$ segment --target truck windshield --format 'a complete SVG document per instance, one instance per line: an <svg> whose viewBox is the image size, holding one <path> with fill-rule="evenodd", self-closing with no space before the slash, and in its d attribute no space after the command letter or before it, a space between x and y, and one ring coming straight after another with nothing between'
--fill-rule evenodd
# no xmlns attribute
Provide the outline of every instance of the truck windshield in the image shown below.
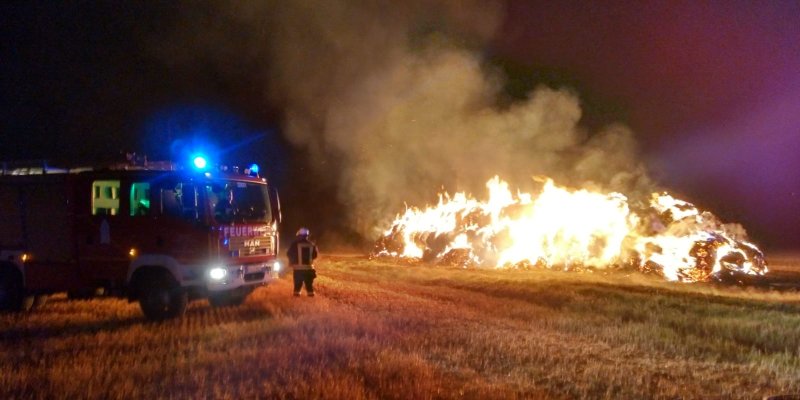
<svg viewBox="0 0 800 400"><path fill-rule="evenodd" d="M207 198L214 213L214 218L218 223L247 222L272 222L268 188L266 185L253 183L230 181L225 182L217 182L206 186Z"/></svg>

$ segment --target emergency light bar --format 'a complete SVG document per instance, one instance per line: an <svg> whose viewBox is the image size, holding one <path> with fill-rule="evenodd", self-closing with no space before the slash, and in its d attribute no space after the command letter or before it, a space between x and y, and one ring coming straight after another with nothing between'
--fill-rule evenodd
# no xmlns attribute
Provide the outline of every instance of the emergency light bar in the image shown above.
<svg viewBox="0 0 800 400"><path fill-rule="evenodd" d="M230 174L241 174L253 177L259 178L260 168L258 164L252 163L242 171L238 166L230 166L213 164L206 155L197 152L183 162L177 163L170 161L148 161L146 156L138 156L134 153L126 153L124 162L103 162L95 164L65 167L52 167L44 160L0 162L0 175L36 175L77 173L96 170L157 170L172 171L189 169L201 172L210 173L217 171Z"/></svg>
<svg viewBox="0 0 800 400"><path fill-rule="evenodd" d="M207 161L205 157L201 155L196 155L193 159L192 161L195 168L200 169L205 169L207 165Z"/></svg>

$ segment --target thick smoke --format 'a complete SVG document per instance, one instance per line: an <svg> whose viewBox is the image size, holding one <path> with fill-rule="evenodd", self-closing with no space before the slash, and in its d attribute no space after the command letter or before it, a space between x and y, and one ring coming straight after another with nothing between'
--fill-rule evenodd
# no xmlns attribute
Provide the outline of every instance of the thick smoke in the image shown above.
<svg viewBox="0 0 800 400"><path fill-rule="evenodd" d="M405 204L430 203L439 189L464 190L484 194L484 183L495 174L523 189L533 184L535 175L548 175L563 184L626 191L650 187L636 156L636 146L632 133L622 125L611 126L599 132L587 132L580 124L582 112L578 96L566 88L538 87L525 100L500 106L504 79L481 54L504 17L501 3L481 1L387 1L303 0L245 4L190 11L179 21L174 38L160 48L174 62L191 62L197 53L206 54L224 75L222 79L252 79L263 84L268 101L285 109L284 131L291 143L308 151L313 165L325 172L338 187L339 200L345 204L354 230L373 238ZM228 65L232 57L245 57L261 68L263 76L247 77Z"/></svg>

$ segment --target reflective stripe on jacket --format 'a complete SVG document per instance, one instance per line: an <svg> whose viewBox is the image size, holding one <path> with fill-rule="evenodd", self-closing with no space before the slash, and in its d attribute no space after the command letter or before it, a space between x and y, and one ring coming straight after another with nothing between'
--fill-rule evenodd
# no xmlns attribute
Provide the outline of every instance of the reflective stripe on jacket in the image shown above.
<svg viewBox="0 0 800 400"><path fill-rule="evenodd" d="M299 238L292 243L287 251L290 267L296 270L313 269L313 261L317 256L318 251L316 245L312 242L304 238Z"/></svg>

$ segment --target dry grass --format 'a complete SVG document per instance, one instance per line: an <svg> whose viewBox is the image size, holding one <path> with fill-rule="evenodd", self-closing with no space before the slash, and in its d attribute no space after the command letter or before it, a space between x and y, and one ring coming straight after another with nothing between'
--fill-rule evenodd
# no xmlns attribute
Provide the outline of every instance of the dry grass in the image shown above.
<svg viewBox="0 0 800 400"><path fill-rule="evenodd" d="M800 272L800 252L779 252L777 253L770 253L767 260L771 271L783 271Z"/></svg>
<svg viewBox="0 0 800 400"><path fill-rule="evenodd" d="M0 398L330 398L334 399L519 398L694 398L708 396L723 398L756 398L777 393L800 393L800 294L700 285L669 284L638 275L571 274L542 271L478 271L398 265L387 261L371 261L358 257L330 257L321 261L317 298L293 298L288 280L255 292L241 308L212 309L204 302L193 303L184 319L162 323L145 323L136 304L110 299L69 302L62 296L51 300L43 310L24 316L0 315Z"/></svg>

